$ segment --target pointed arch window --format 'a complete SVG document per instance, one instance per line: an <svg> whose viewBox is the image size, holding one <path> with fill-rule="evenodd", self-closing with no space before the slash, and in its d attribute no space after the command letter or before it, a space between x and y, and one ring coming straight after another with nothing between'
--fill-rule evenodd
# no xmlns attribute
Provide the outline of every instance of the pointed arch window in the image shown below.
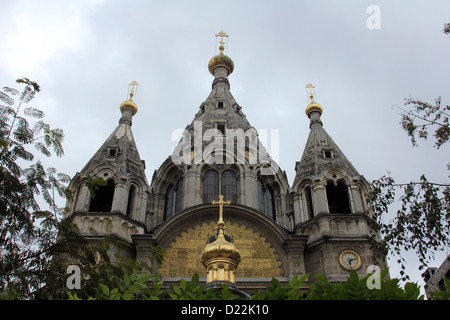
<svg viewBox="0 0 450 320"><path fill-rule="evenodd" d="M328 181L326 188L327 197L329 208L330 213L351 213L347 185L340 179L336 184L332 181Z"/></svg>
<svg viewBox="0 0 450 320"><path fill-rule="evenodd" d="M98 190L95 191L95 196L91 198L89 209L90 212L110 212L112 208L113 201L115 189L115 183L113 179L108 179L106 186L100 186Z"/></svg>
<svg viewBox="0 0 450 320"><path fill-rule="evenodd" d="M258 198L258 210L262 212L266 211L265 210L265 202L264 193L263 184L260 179L257 180Z"/></svg>
<svg viewBox="0 0 450 320"><path fill-rule="evenodd" d="M136 186L135 185L131 185L129 189L129 192L127 206L127 210L126 215L129 217L131 217L135 208L135 200L137 192Z"/></svg>
<svg viewBox="0 0 450 320"><path fill-rule="evenodd" d="M175 213L179 212L182 208L183 192L183 178L182 178L178 180L176 188L175 205Z"/></svg>
<svg viewBox="0 0 450 320"><path fill-rule="evenodd" d="M310 186L307 186L305 189L306 204L308 216L310 219L314 218L314 209L312 197L312 191Z"/></svg>
<svg viewBox="0 0 450 320"><path fill-rule="evenodd" d="M236 175L234 171L228 170L224 171L220 176L216 171L210 170L205 173L203 188L203 195L204 203L209 203L214 200L217 200L219 195L220 194L224 195L224 200L229 200L233 203L237 203L237 184Z"/></svg>
<svg viewBox="0 0 450 320"><path fill-rule="evenodd" d="M266 189L266 215L270 218L274 220L275 220L275 212L274 197L273 190L269 185Z"/></svg>
<svg viewBox="0 0 450 320"><path fill-rule="evenodd" d="M164 212L164 220L168 219L172 216L177 213L182 209L183 193L183 178L180 178L176 184L177 185L171 184L169 185L166 191L165 203Z"/></svg>
<svg viewBox="0 0 450 320"><path fill-rule="evenodd" d="M276 219L276 215L274 197L274 192L272 187L268 185L264 186L263 182L259 179L257 181L258 203L258 210L263 213L270 218L274 220Z"/></svg>
<svg viewBox="0 0 450 320"><path fill-rule="evenodd" d="M172 183L167 189L166 192L165 203L164 220L166 220L170 218L173 214L173 207L174 191L174 187Z"/></svg>

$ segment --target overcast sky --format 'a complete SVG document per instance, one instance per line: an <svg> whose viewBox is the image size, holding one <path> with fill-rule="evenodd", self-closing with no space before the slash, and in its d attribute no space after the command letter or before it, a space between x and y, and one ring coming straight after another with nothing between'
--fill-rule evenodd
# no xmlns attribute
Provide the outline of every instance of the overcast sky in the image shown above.
<svg viewBox="0 0 450 320"><path fill-rule="evenodd" d="M448 0L436 1L365 1L361 0L329 1L249 1L108 1L104 0L40 1L0 0L2 9L0 45L0 86L16 87L15 79L25 76L39 83L42 90L32 104L46 112L46 121L65 132L65 157L46 160L46 164L72 176L86 164L118 124L120 116L119 104L127 98L128 84L135 79L139 84L135 100L139 109L133 120L133 131L141 156L146 162L148 180L177 144L170 137L176 129L185 128L192 120L200 105L209 95L213 78L207 68L208 60L218 52L215 34L223 30L229 35L225 53L233 59L236 68L229 78L232 94L252 125L259 130L279 130L280 137L278 163L286 171L290 185L295 175L295 162L300 160L309 131L309 121L304 111L308 101L305 85L310 82L314 85L317 100L324 108L322 119L324 127L359 172L368 180L376 179L390 171L397 182L408 182L425 173L431 181L448 183L448 145L436 150L431 142L419 141L419 147L414 148L399 124L401 107L405 107L404 99L410 96L431 102L441 95L444 104L449 104L450 36L441 33L445 23L450 21L450 4ZM416 259L410 258L407 271L414 281L421 283ZM398 276L399 266L391 258L391 276ZM440 265L448 252L436 255L435 267Z"/></svg>

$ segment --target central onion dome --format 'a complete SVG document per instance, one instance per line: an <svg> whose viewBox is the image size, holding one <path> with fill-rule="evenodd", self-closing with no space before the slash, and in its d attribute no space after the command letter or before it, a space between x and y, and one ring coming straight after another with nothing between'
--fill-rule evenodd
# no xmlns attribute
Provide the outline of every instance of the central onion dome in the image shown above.
<svg viewBox="0 0 450 320"><path fill-rule="evenodd" d="M224 195L219 195L219 201L212 201L212 204L219 204L219 220L217 224L217 234L209 238L205 247L200 256L200 260L206 269L207 277L206 281L207 285L217 282L227 282L233 284L235 283L236 269L241 259L241 255L235 244L233 242L232 238L224 234L223 209L223 204L230 204L230 201L223 201Z"/></svg>
<svg viewBox="0 0 450 320"><path fill-rule="evenodd" d="M223 44L219 47L220 51L220 54L213 57L211 59L208 64L208 68L210 73L214 76L214 69L219 66L223 66L227 68L229 72L228 73L229 76L233 71L234 69L234 64L231 58L223 54L224 48Z"/></svg>

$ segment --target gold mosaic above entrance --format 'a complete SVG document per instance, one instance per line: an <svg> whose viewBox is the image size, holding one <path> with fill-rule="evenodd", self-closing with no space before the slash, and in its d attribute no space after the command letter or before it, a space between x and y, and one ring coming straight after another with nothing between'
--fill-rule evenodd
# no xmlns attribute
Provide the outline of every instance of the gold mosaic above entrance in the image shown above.
<svg viewBox="0 0 450 320"><path fill-rule="evenodd" d="M283 275L283 271L278 256L265 238L245 225L240 225L236 223L225 222L225 228L226 234L233 236L235 245L241 253L241 261L237 269L236 276L238 278L246 277L250 278L263 277L278 277ZM158 272L164 277L176 277L191 278L196 271L201 278L207 274L204 267L200 261L200 255L206 244L208 235L214 235L217 229L217 224L214 220L191 228L176 237L165 250L167 255L165 261Z"/></svg>

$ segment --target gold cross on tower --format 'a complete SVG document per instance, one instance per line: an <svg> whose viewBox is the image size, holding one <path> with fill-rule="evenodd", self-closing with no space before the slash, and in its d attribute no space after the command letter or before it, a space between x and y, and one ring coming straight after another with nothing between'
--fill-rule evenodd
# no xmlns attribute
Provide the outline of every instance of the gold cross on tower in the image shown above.
<svg viewBox="0 0 450 320"><path fill-rule="evenodd" d="M130 99L131 101L134 95L134 90L135 86L136 86L140 85L135 81L134 81L129 84L131 87L130 95Z"/></svg>
<svg viewBox="0 0 450 320"><path fill-rule="evenodd" d="M222 45L219 48L221 52L221 54L224 50L224 46L225 42L224 44L223 39L224 37L228 37L230 36L225 33L225 32L222 31L215 35L216 37L220 36L221 38L222 39L218 42Z"/></svg>
<svg viewBox="0 0 450 320"><path fill-rule="evenodd" d="M226 201L223 201L224 196L223 195L219 195L219 201L213 200L211 203L214 205L219 205L219 218L218 225L219 227L223 227L224 223L223 218L223 205L227 205L231 204L231 202L230 200Z"/></svg>
<svg viewBox="0 0 450 320"><path fill-rule="evenodd" d="M309 89L309 94L311 101L311 103L315 102L313 100L313 94L311 89L316 88L310 83L309 82L305 88Z"/></svg>

